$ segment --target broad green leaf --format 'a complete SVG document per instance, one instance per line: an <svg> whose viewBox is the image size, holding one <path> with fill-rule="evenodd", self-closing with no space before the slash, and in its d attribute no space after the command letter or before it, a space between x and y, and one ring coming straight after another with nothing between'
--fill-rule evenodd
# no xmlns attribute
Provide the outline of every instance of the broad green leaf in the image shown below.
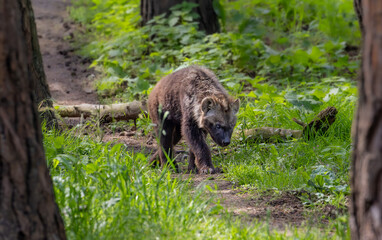
<svg viewBox="0 0 382 240"><path fill-rule="evenodd" d="M179 17L174 17L170 19L169 22L169 26L171 27L175 26L178 22L179 21Z"/></svg>
<svg viewBox="0 0 382 240"><path fill-rule="evenodd" d="M317 62L323 54L323 53L318 47L314 46L313 46L310 51L310 58L311 58L313 62Z"/></svg>

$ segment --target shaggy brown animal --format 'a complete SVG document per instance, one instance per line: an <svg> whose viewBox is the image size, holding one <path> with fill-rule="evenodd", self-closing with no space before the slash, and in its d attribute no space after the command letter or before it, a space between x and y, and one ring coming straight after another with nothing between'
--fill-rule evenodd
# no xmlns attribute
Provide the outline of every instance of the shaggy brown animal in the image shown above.
<svg viewBox="0 0 382 240"><path fill-rule="evenodd" d="M231 136L236 123L236 113L238 112L240 103L238 99L234 100L227 92L219 82L214 73L205 68L197 66L191 66L177 71L161 79L152 91L148 100L148 106L150 117L156 126L156 131L158 135L160 146L156 153L151 158L151 163L157 160L159 155L161 166L167 165L167 157L172 160L173 150L173 146L177 144L183 135L190 149L188 170L191 172L208 173L215 173L219 171L212 165L210 149L206 143L207 132L217 144L221 146L227 146L230 142ZM178 171L177 165L174 161L174 165Z"/></svg>

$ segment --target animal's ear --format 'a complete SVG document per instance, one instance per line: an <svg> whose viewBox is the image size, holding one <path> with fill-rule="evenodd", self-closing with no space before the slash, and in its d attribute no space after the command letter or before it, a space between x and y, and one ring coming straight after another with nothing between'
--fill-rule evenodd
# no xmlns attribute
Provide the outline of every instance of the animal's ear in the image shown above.
<svg viewBox="0 0 382 240"><path fill-rule="evenodd" d="M238 99L236 99L232 104L232 109L235 114L239 111L240 104L240 100Z"/></svg>
<svg viewBox="0 0 382 240"><path fill-rule="evenodd" d="M203 99L201 105L202 112L206 114L207 112L215 107L215 103L214 99L210 97L207 97Z"/></svg>

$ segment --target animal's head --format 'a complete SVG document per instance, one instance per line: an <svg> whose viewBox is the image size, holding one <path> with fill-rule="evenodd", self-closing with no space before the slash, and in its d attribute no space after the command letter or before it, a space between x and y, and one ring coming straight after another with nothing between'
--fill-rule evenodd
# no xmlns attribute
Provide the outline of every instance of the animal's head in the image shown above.
<svg viewBox="0 0 382 240"><path fill-rule="evenodd" d="M201 109L200 126L206 130L217 144L221 146L225 146L229 145L233 130L236 124L237 119L236 115L239 109L240 102L239 99L235 100L228 98L223 95L214 95L214 96L203 98L201 105Z"/></svg>

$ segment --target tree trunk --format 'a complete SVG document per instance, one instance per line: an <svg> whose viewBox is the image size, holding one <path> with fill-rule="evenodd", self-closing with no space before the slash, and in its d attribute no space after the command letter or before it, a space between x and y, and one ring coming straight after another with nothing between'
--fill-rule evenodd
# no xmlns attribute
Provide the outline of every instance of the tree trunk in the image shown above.
<svg viewBox="0 0 382 240"><path fill-rule="evenodd" d="M43 62L40 50L38 39L37 31L35 21L34 14L30 0L18 0L21 7L22 19L23 17L22 25L25 38L27 44L27 48L29 52L30 59L28 62L28 66L34 85L33 89L35 93L36 101L39 107L51 108L53 104L51 99L51 95L46 80L46 76L44 70ZM48 128L57 128L57 120L55 116L53 111L48 110L41 113L41 119L46 121Z"/></svg>
<svg viewBox="0 0 382 240"><path fill-rule="evenodd" d="M42 142L42 137L40 123L35 103L33 79L29 69L31 59L23 30L23 6L19 0L15 1L0 0L0 113L0 239L65 239L64 225L59 213L59 210L54 200L54 194L51 181L46 164Z"/></svg>
<svg viewBox="0 0 382 240"><path fill-rule="evenodd" d="M350 223L352 239L382 239L382 5L381 1L369 0L363 0L361 5L363 26L363 48L362 75L359 82L359 97L358 108L354 124L354 144L351 180L352 190L350 212Z"/></svg>
<svg viewBox="0 0 382 240"><path fill-rule="evenodd" d="M220 31L220 27L218 19L216 14L213 8L213 0L186 0L186 1L195 3L199 5L195 10L200 16L199 21L199 29L209 34L215 33ZM141 15L143 24L145 24L155 16L165 13L169 13L171 7L172 7L183 2L185 0L160 0L162 1L154 0L141 0Z"/></svg>
<svg viewBox="0 0 382 240"><path fill-rule="evenodd" d="M362 7L362 0L354 0L354 6L357 17L359 22L359 26L362 34L363 36L363 24Z"/></svg>

